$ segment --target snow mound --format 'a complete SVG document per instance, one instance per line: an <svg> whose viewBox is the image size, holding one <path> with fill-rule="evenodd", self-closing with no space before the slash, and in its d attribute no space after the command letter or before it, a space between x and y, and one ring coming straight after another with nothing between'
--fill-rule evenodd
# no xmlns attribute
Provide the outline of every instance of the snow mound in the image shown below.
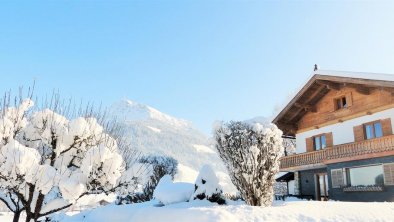
<svg viewBox="0 0 394 222"><path fill-rule="evenodd" d="M219 184L219 181L215 173L212 168L208 165L204 165L200 171L195 183L195 190L193 196L189 199L192 200L197 200L195 199L204 200L208 200L211 202L215 202L220 204L224 204L225 202L224 198L222 196L223 191Z"/></svg>
<svg viewBox="0 0 394 222"><path fill-rule="evenodd" d="M215 173L212 168L208 165L204 165L200 171L195 183L197 189L196 189L192 198L195 199L197 195L201 194L205 194L208 198L215 194L222 191L219 185L219 181Z"/></svg>
<svg viewBox="0 0 394 222"><path fill-rule="evenodd" d="M189 200L191 195L193 194L194 189L194 185L190 183L178 182L174 183L172 180L170 175L164 175L166 176L162 177L156 188L154 192L154 198L162 203L162 204L167 205L181 202L185 202Z"/></svg>

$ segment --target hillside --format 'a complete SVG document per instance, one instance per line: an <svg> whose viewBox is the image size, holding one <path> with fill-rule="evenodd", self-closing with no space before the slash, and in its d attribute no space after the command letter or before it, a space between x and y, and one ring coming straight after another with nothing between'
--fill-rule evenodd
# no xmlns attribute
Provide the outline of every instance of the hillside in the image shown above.
<svg viewBox="0 0 394 222"><path fill-rule="evenodd" d="M177 181L183 181L194 182L200 168L205 164L211 164L217 171L222 180L222 184L225 188L229 180L223 165L214 148L210 145L208 137L194 127L191 122L173 117L149 106L128 100L122 100L112 105L110 113L115 116L123 125L126 129L127 134L133 147L145 154L159 154L171 156L178 160L179 164L179 171L175 178Z"/></svg>

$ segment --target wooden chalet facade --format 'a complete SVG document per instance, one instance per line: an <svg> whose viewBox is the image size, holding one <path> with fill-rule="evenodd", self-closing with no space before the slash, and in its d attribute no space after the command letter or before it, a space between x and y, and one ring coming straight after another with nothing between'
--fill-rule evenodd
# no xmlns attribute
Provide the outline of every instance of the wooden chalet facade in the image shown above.
<svg viewBox="0 0 394 222"><path fill-rule="evenodd" d="M394 137L393 133L394 121L394 75L359 73L316 70L313 76L276 117L273 121L283 132L284 136L296 137L296 154L282 157L280 161L280 170L284 172L294 172L295 193L299 195L310 196L317 200L331 199L349 201L394 201Z"/></svg>

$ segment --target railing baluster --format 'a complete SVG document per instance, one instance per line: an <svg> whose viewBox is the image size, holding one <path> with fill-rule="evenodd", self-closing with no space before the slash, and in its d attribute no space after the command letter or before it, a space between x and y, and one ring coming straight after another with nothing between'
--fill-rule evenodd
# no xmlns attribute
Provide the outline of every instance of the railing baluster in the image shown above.
<svg viewBox="0 0 394 222"><path fill-rule="evenodd" d="M336 159L349 157L366 154L383 152L386 151L394 151L394 134L389 136L379 138L346 144L336 145L322 150L292 155L283 157L280 160L280 165L281 169L312 164L316 164L321 163L325 160L332 160Z"/></svg>

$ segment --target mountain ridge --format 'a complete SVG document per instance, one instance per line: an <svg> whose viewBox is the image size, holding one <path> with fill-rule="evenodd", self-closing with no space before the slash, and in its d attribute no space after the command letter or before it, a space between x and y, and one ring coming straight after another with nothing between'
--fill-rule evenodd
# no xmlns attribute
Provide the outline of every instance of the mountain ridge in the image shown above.
<svg viewBox="0 0 394 222"><path fill-rule="evenodd" d="M226 187L229 182L229 179L224 166L216 151L213 147L209 138L203 133L193 126L192 122L174 117L170 115L161 112L155 108L126 99L124 99L113 104L110 110L111 115L116 117L118 122L125 128L126 132L132 146L143 154L148 155L150 154L171 156L177 160L179 164L178 169L178 173L175 177L176 181L194 182L199 171L203 165L210 164L217 172L222 182L222 186Z"/></svg>

